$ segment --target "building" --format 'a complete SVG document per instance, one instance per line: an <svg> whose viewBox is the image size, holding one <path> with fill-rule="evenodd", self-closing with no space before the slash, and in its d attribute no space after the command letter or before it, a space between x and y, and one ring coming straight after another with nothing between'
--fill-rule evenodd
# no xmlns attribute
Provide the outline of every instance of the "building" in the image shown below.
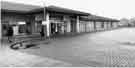
<svg viewBox="0 0 135 68"><path fill-rule="evenodd" d="M38 6L28 5L23 4L13 3L2 1L1 4L1 32L0 32L2 37L6 37L8 27L10 27L11 26L14 32L14 36L29 36L39 34L42 28L43 28L44 32L46 36L51 36L57 34L63 34L69 32L79 32L79 17L82 16L87 16L91 14L83 12L82 12L74 10L68 9L63 8L54 6L42 7Z"/></svg>
<svg viewBox="0 0 135 68"><path fill-rule="evenodd" d="M1 4L1 17L0 28L1 26L0 33L0 38L8 37L7 36L8 31L7 31L9 27L12 27L14 34L14 36L24 36L28 37L31 36L35 36L40 35L41 30L43 29L44 32L46 37L47 37L59 34L64 34L73 32L74 33L90 32L100 30L106 30L110 28L116 28L118 20L115 20L98 16L91 15L90 13L83 12L75 10L68 9L54 6L43 7L39 6L30 5L15 3L8 2L2 1Z"/></svg>
<svg viewBox="0 0 135 68"><path fill-rule="evenodd" d="M108 18L94 15L89 15L91 16L86 16L80 17L80 20L84 22L81 23L80 21L80 24L84 24L84 23L86 24L82 26L85 27L86 27L84 31L82 32L90 32L97 31L108 30L113 29L118 27L119 20ZM81 27L80 26L80 28L81 28Z"/></svg>

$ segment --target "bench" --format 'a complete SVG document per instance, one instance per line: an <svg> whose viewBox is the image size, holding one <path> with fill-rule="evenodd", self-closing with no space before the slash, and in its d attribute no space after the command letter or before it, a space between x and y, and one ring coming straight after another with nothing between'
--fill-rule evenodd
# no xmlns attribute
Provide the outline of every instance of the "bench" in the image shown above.
<svg viewBox="0 0 135 68"><path fill-rule="evenodd" d="M41 38L40 37L36 38L38 37L34 38L29 38L26 36L27 37L23 37L19 38L21 37L16 37L14 41L14 42L11 43L10 48L13 49L24 49L31 45L32 46L33 44L33 46L38 44L37 41L37 40L41 40Z"/></svg>
<svg viewBox="0 0 135 68"><path fill-rule="evenodd" d="M33 46L39 44L36 42L32 40L34 39L28 39L24 40L20 40L12 43L10 47L10 48L15 49L24 49L30 47L28 46Z"/></svg>

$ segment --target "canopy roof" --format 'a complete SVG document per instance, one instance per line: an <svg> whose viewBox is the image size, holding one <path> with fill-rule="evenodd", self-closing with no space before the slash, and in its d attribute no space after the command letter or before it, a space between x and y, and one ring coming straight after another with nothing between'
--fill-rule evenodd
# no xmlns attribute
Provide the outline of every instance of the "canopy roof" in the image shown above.
<svg viewBox="0 0 135 68"><path fill-rule="evenodd" d="M8 9L8 11L21 12L25 13L35 9L41 8L43 7L32 5L24 4L20 3L16 3L4 1L1 1L1 9L7 11Z"/></svg>
<svg viewBox="0 0 135 68"><path fill-rule="evenodd" d="M43 12L44 11L44 7L32 5L25 4L19 3L15 3L3 1L1 1L1 9L4 11L16 12L23 13L32 13L41 12L42 11ZM89 15L89 13L79 11L65 8L54 6L47 6L49 7L45 7L47 11L52 12L56 12L70 14L83 15Z"/></svg>
<svg viewBox="0 0 135 68"><path fill-rule="evenodd" d="M47 9L47 11L56 12L66 13L71 14L84 15L88 16L89 15L91 14L89 13L83 12L75 10L69 9L64 8L55 6L48 6Z"/></svg>
<svg viewBox="0 0 135 68"><path fill-rule="evenodd" d="M87 16L80 17L81 20L90 21L97 21L110 22L118 22L120 21L115 19L104 17L93 15L91 15L89 16L85 17Z"/></svg>
<svg viewBox="0 0 135 68"><path fill-rule="evenodd" d="M80 17L81 20L94 21L107 21L118 22L119 20L109 18L93 15L92 15L89 13L79 11L65 8L54 6L47 6L49 7L45 7L46 9L46 11L50 12L54 12L67 14L71 14L83 16L84 17ZM20 3L16 3L4 1L1 1L1 9L2 11L11 12L24 13L28 14L26 13L34 13L43 12L44 10L44 7L32 5L24 4Z"/></svg>

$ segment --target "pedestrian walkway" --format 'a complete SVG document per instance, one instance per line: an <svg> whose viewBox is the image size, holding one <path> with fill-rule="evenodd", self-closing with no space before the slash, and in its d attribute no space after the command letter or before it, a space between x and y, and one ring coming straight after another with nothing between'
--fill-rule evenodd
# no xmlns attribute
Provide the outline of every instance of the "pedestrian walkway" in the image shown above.
<svg viewBox="0 0 135 68"><path fill-rule="evenodd" d="M56 66L60 67L67 66L71 66L73 65L62 61L56 60L50 58L37 56L38 55L32 55L25 53L24 53L17 51L12 50L8 48L3 48L5 49L0 49L0 67L52 67L53 66L58 67Z"/></svg>
<svg viewBox="0 0 135 68"><path fill-rule="evenodd" d="M133 45L134 46L129 45L124 45L116 41L120 41L129 40L135 41L134 36L134 29L122 28L124 29L112 30L114 31L101 32L97 33L89 34L80 35L68 38L60 38L48 44L45 44L43 43L38 46L41 48L37 49L32 49L32 48L24 50L21 50L19 51L27 53L40 56L45 57L53 58L59 60L71 63L72 64L76 64L76 66L86 66L103 67L135 67L135 46ZM128 32L128 36L127 34ZM125 46L129 46L127 47ZM130 49L129 47L130 46Z"/></svg>
<svg viewBox="0 0 135 68"><path fill-rule="evenodd" d="M40 64L46 62L46 60L45 62L46 57L52 60L53 59L54 59L63 63L65 63L66 64L61 64L60 66L64 66L63 65L68 67L71 66L92 66L97 67L95 66L102 67L134 67L135 65L135 46L133 45L127 45L119 43L119 42L127 40L130 41L135 41L134 36L135 29L124 28L120 29L111 31L101 32L87 34L75 35L76 34L70 35L60 35L60 38L58 35L50 38L48 45L45 41L47 40L40 41L38 47L40 48L35 48L21 49L16 51L8 49L5 52L7 53L2 52L1 50L0 52L5 53L0 56L4 56L4 54L7 54L8 58L10 56L16 55L18 54L20 59L22 63L22 59L26 61L21 65L22 64L18 65L10 64L11 62L9 64L5 64L6 67L6 65L23 66L49 66L46 64ZM20 61L16 61L13 57L8 59L13 62L13 60L15 60L14 64ZM54 66L58 66L54 64L49 63L50 65L50 66ZM33 65L31 64L30 60L33 60ZM3 60L0 60L1 61L7 61L7 59ZM24 58L20 56L28 56ZM40 61L40 58L41 60L45 60L44 61ZM20 55L19 54L20 52L22 54ZM31 57L29 60L28 57ZM28 64L30 63L31 65ZM128 32L128 36L127 34ZM33 57L34 55L34 59ZM38 58L39 60L37 60ZM13 52L15 53L12 53Z"/></svg>

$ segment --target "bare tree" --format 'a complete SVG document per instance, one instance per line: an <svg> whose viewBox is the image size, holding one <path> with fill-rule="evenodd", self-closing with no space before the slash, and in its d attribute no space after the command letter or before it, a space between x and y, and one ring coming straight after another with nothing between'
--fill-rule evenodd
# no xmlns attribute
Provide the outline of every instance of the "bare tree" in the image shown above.
<svg viewBox="0 0 135 68"><path fill-rule="evenodd" d="M135 17L133 18L131 18L130 21L131 26L135 26Z"/></svg>
<svg viewBox="0 0 135 68"><path fill-rule="evenodd" d="M120 20L120 24L118 25L123 26L128 26L130 22L129 21L127 18L123 18Z"/></svg>

